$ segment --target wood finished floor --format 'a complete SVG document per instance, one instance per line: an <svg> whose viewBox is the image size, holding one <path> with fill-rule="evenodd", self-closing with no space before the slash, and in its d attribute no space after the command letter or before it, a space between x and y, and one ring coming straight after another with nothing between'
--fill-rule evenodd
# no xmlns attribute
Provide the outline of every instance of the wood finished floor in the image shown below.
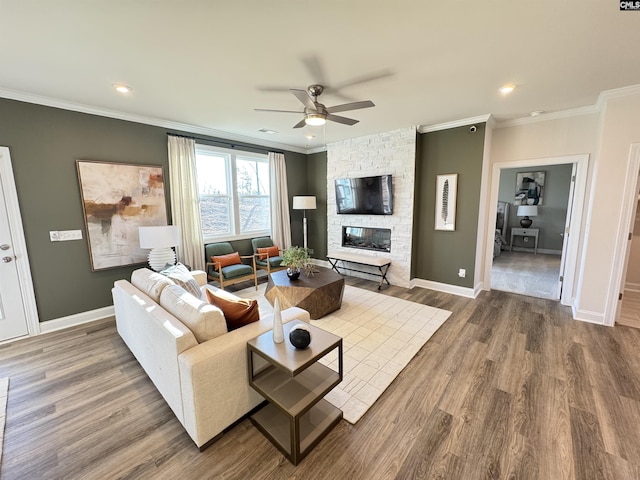
<svg viewBox="0 0 640 480"><path fill-rule="evenodd" d="M450 310L454 312L356 426L342 422L295 468L245 419L207 450L200 453L116 333L113 319L0 346L0 377L10 377L4 452L0 474L2 479L306 479L547 479L640 479L640 330L619 326L609 328L570 320L570 310L557 302L495 291L483 293L475 300L417 288L410 290L391 286L381 292ZM376 283L350 278L347 283L375 291Z"/></svg>
<svg viewBox="0 0 640 480"><path fill-rule="evenodd" d="M640 328L640 291L624 290L620 315L618 320L618 324L636 328Z"/></svg>

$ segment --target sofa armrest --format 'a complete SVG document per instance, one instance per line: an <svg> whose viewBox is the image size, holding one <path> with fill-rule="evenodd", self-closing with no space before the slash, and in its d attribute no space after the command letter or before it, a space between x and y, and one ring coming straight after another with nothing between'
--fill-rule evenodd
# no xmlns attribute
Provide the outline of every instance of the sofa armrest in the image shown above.
<svg viewBox="0 0 640 480"><path fill-rule="evenodd" d="M199 270L194 270L190 272L194 279L195 279L199 286L202 286L207 284L207 277L206 272Z"/></svg>
<svg viewBox="0 0 640 480"><path fill-rule="evenodd" d="M266 315L257 322L245 326L200 344L181 353L178 358L183 402L184 426L197 445L201 446L252 409L264 400L248 383L247 360L247 341L270 330L273 324L273 315ZM283 324L295 319L310 322L309 312L293 307L282 311Z"/></svg>

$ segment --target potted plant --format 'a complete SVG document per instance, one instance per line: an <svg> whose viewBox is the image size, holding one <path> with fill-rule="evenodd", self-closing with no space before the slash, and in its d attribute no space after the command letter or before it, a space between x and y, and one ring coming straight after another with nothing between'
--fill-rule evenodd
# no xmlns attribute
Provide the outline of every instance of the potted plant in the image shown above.
<svg viewBox="0 0 640 480"><path fill-rule="evenodd" d="M286 249L282 252L282 259L281 266L287 266L287 274L290 279L294 280L298 278L302 269L303 270L308 271L311 265L309 256L312 250L297 246L293 246Z"/></svg>

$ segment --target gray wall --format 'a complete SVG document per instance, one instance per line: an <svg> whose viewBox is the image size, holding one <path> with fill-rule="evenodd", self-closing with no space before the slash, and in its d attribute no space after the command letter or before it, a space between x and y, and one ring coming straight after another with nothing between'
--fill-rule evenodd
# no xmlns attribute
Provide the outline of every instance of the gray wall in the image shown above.
<svg viewBox="0 0 640 480"><path fill-rule="evenodd" d="M543 194L543 204L538 207L538 216L532 217L533 223L531 228L539 228L539 239L538 248L554 251L560 254L563 246L563 233L566 219L572 168L572 164L562 164L549 166L505 169L501 170L498 200L510 203L507 235L506 242L510 241L511 228L520 228L520 221L521 217L517 217L517 206L513 205L516 186L516 174L525 171L546 171L545 186ZM531 241L524 243L523 237L514 237L514 247L520 247L533 248Z"/></svg>
<svg viewBox="0 0 640 480"><path fill-rule="evenodd" d="M418 135L416 166L415 197L412 262L412 277L463 287L473 287L475 263L481 177L484 144L485 124L476 124L477 131L471 134L469 126L461 127ZM437 175L458 173L458 189L455 231L435 231L435 188ZM466 278L460 278L457 274L459 268L466 268Z"/></svg>
<svg viewBox="0 0 640 480"><path fill-rule="evenodd" d="M307 212L308 222L308 247L314 250L313 257L322 260L326 260L327 250L327 152L319 152L308 156L307 165L307 183L310 195L316 195L317 210L311 212Z"/></svg>
<svg viewBox="0 0 640 480"><path fill-rule="evenodd" d="M76 169L76 160L96 160L125 163L162 165L168 177L167 140L167 129L0 98L0 145L10 147L15 178L40 321L45 321L112 305L111 288L115 280L129 277L134 267L122 267L96 272L91 271L80 193ZM301 184L296 179L307 179L307 155L285 151L290 196L306 193L306 180ZM48 231L78 229L83 231L83 241L50 242ZM170 215L168 182L165 182L168 210ZM236 144L241 148L255 149L259 147ZM243 242L241 248L250 250L250 243Z"/></svg>

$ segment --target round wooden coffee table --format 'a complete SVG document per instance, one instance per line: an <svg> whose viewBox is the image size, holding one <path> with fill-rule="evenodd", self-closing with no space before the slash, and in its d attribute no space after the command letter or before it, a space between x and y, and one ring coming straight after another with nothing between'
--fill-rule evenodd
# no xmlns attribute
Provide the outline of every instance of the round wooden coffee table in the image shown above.
<svg viewBox="0 0 640 480"><path fill-rule="evenodd" d="M297 280L290 280L285 270L273 272L269 275L265 296L272 305L278 297L281 309L284 309L295 306L308 311L311 319L318 319L340 308L342 301L344 289L344 278L332 270L321 267L314 267L315 273L307 277L303 271Z"/></svg>

